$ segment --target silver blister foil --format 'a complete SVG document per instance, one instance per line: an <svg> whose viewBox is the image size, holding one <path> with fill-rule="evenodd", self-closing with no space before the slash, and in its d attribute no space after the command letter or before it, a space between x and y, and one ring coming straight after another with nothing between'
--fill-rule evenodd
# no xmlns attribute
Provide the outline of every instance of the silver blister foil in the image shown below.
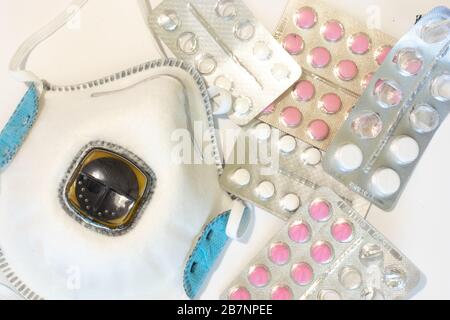
<svg viewBox="0 0 450 320"><path fill-rule="evenodd" d="M359 21L358 17L354 17L321 1L295 0L290 0L278 25L274 36L303 68L303 74L300 82L296 84L276 101L270 113L270 108L258 118L296 137L325 151L359 97L367 86L373 74L378 68L396 41L393 37L368 26L368 21ZM287 125L282 121L285 116L283 112L286 107L295 107L302 117L298 124L294 121ZM302 86L301 82L311 82L311 87Z"/></svg>
<svg viewBox="0 0 450 320"><path fill-rule="evenodd" d="M157 36L168 46L175 56L196 66L199 71L204 77L209 86L217 86L232 94L233 100L233 106L229 115L232 120L239 125L246 125L296 81L301 77L301 68L283 49L266 29L257 20L241 0L222 0L212 1L193 0L189 1L179 0L165 0L151 13L150 24Z"/></svg>
<svg viewBox="0 0 450 320"><path fill-rule="evenodd" d="M450 56L448 52L450 45L450 10L440 6L422 18L399 42L387 57L385 62L375 74L373 79L333 141L324 160L324 169L340 181L382 209L389 211L395 207L415 168L437 129L449 113L450 89Z"/></svg>
<svg viewBox="0 0 450 320"><path fill-rule="evenodd" d="M382 300L407 299L414 295L423 285L424 280L418 268L404 255L342 199L329 189L321 188L315 192L306 201L302 207L259 254L251 262L231 284L222 295L222 299L241 300L247 299L262 300L276 299L283 300L293 299L298 300ZM327 204L328 216L318 209L318 202Z"/></svg>
<svg viewBox="0 0 450 320"><path fill-rule="evenodd" d="M262 122L254 121L240 133L237 139L232 153L227 161L224 171L220 179L221 186L227 191L262 208L283 219L287 220L299 209L305 200L319 188L324 186L332 188L357 210L364 214L368 211L371 203L350 190L327 174L322 168L321 163L324 153L318 149L280 131Z"/></svg>

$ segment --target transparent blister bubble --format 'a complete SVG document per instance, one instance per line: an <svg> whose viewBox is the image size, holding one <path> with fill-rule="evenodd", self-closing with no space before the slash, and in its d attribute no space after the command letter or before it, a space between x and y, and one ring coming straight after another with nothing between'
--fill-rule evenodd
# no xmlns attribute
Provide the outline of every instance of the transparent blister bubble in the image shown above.
<svg viewBox="0 0 450 320"><path fill-rule="evenodd" d="M356 212L346 205L344 201L329 189L320 188L306 200L304 204L271 241L268 246L259 252L237 278L233 280L223 294L224 299L232 299L239 297L243 299L316 300L378 300L407 299L416 292L420 279L420 271L385 238ZM315 220L310 216L309 207L319 200L328 203L330 216L328 220ZM344 222L351 226L353 236L346 242L337 242L331 226ZM348 236L348 231L338 234Z"/></svg>

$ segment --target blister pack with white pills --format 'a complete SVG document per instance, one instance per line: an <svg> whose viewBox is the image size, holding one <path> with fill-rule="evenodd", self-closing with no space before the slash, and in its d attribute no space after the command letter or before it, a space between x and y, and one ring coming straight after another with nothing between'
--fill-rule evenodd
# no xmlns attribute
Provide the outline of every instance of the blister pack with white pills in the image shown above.
<svg viewBox="0 0 450 320"><path fill-rule="evenodd" d="M264 27L256 19L251 12L241 0L212 0L208 1L198 0L165 0L151 13L149 22L156 35L166 44L176 57L193 64L204 77L209 86L214 86L214 93L211 94L222 114L228 112L230 119L239 125L246 125L260 113L263 109L277 98L301 77L301 68Z"/></svg>
<svg viewBox="0 0 450 320"><path fill-rule="evenodd" d="M423 154L437 129L446 117L450 109L450 54L448 53L450 45L450 10L440 6L421 19L399 42L387 57L385 62L375 74L373 79L331 144L324 160L324 169L354 191L362 195L382 209L389 211L394 208L420 158Z"/></svg>
<svg viewBox="0 0 450 320"><path fill-rule="evenodd" d="M303 206L260 253L256 256L241 274L232 282L221 298L231 300L384 300L394 300L407 299L414 295L424 283L424 279L417 267L341 198L327 188L321 188L314 193Z"/></svg>
<svg viewBox="0 0 450 320"><path fill-rule="evenodd" d="M327 174L321 167L323 154L320 150L278 130L262 122L255 121L239 134L233 150L227 162L220 180L221 187L231 193L258 206L263 208L281 218L287 220L300 208L303 202L317 189L324 186L332 188L354 207L364 214L369 210L370 202L350 190Z"/></svg>
<svg viewBox="0 0 450 320"><path fill-rule="evenodd" d="M368 26L366 21L361 22L345 13L335 9L320 1L291 0L288 4L282 19L277 28L275 38L282 44L285 49L303 68L302 79L273 104L266 108L259 118L264 121L321 149L325 150L346 118L348 113L364 90L375 72L382 63L395 42L394 38Z"/></svg>

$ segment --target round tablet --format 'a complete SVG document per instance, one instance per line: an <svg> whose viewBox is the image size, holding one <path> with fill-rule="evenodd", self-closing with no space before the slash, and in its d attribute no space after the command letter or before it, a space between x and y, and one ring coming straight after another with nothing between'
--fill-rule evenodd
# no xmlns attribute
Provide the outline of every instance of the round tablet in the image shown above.
<svg viewBox="0 0 450 320"><path fill-rule="evenodd" d="M293 296L292 292L288 286L276 286L276 287L272 289L271 296L271 300L290 300L294 297Z"/></svg>
<svg viewBox="0 0 450 320"><path fill-rule="evenodd" d="M321 162L322 158L322 154L320 150L314 147L309 147L303 151L300 157L301 161L306 165L312 166L316 166Z"/></svg>
<svg viewBox="0 0 450 320"><path fill-rule="evenodd" d="M272 55L272 51L266 42L261 41L257 41L253 49L253 53L255 57L259 60L264 61L270 59Z"/></svg>
<svg viewBox="0 0 450 320"><path fill-rule="evenodd" d="M284 39L282 44L284 49L290 54L293 55L297 55L303 51L304 47L304 43L303 39L300 35L293 33L287 35Z"/></svg>
<svg viewBox="0 0 450 320"><path fill-rule="evenodd" d="M257 186L256 191L257 195L262 199L265 200L269 199L274 196L275 192L275 187L271 182L267 181L263 181Z"/></svg>
<svg viewBox="0 0 450 320"><path fill-rule="evenodd" d="M361 55L366 53L370 50L371 46L371 42L369 37L367 34L363 33L358 33L351 36L348 41L348 46L351 52L355 54Z"/></svg>
<svg viewBox="0 0 450 320"><path fill-rule="evenodd" d="M329 114L334 114L338 113L341 109L342 105L342 101L340 97L337 94L333 93L330 93L323 95L319 102L319 107L322 112Z"/></svg>
<svg viewBox="0 0 450 320"><path fill-rule="evenodd" d="M297 11L294 17L294 21L297 26L302 29L309 29L313 27L316 24L317 20L317 14L313 8L309 7L303 7Z"/></svg>
<svg viewBox="0 0 450 320"><path fill-rule="evenodd" d="M331 59L331 55L329 51L326 48L322 47L317 47L313 49L312 49L308 57L308 61L311 66L315 68L323 68L327 66L330 63Z"/></svg>
<svg viewBox="0 0 450 320"><path fill-rule="evenodd" d="M315 93L315 88L313 84L309 81L305 80L301 80L303 81L298 82L294 89L293 93L295 98L300 101L304 101L305 102L310 100L314 97Z"/></svg>
<svg viewBox="0 0 450 320"><path fill-rule="evenodd" d="M252 106L252 102L250 98L249 97L241 96L239 97L237 97L234 102L234 110L238 116L244 116L248 114L251 110Z"/></svg>
<svg viewBox="0 0 450 320"><path fill-rule="evenodd" d="M275 64L274 64L271 70L271 72L273 76L275 79L280 81L289 78L290 74L289 68L285 64L279 63Z"/></svg>
<svg viewBox="0 0 450 320"><path fill-rule="evenodd" d="M325 200L319 199L312 202L309 207L309 213L311 217L312 218L316 221L319 222L324 222L329 220L331 216L331 209L330 204Z"/></svg>
<svg viewBox="0 0 450 320"><path fill-rule="evenodd" d="M310 240L311 231L310 226L305 222L301 221L297 221L293 223L292 223L290 227L288 232L289 238L293 241L297 243L304 243Z"/></svg>
<svg viewBox="0 0 450 320"><path fill-rule="evenodd" d="M362 276L360 272L356 269L352 267L345 267L339 271L339 280L343 287L347 289L348 290L355 290L359 288L361 286L362 282Z"/></svg>
<svg viewBox="0 0 450 320"><path fill-rule="evenodd" d="M269 258L274 264L279 265L284 265L289 262L290 256L290 250L288 246L284 243L283 242L279 242L279 243L272 244L269 251Z"/></svg>
<svg viewBox="0 0 450 320"><path fill-rule="evenodd" d="M316 262L320 264L326 264L330 262L333 258L333 251L332 246L328 243L324 241L317 241L311 248L310 252L312 259Z"/></svg>
<svg viewBox="0 0 450 320"><path fill-rule="evenodd" d="M283 209L289 212L293 212L297 210L300 206L300 200L298 196L294 194L287 194L281 199L280 204Z"/></svg>
<svg viewBox="0 0 450 320"><path fill-rule="evenodd" d="M288 154L292 152L296 149L297 145L296 139L293 137L289 135L285 135L279 140L278 144L280 151L286 154Z"/></svg>
<svg viewBox="0 0 450 320"><path fill-rule="evenodd" d="M313 270L309 264L305 263L299 263L292 266L291 271L291 276L295 283L301 286L305 286L309 284L312 280L314 276Z"/></svg>
<svg viewBox="0 0 450 320"><path fill-rule="evenodd" d="M260 140L266 140L270 138L271 134L271 128L268 124L264 123L261 123L257 125L254 130L256 137Z"/></svg>
<svg viewBox="0 0 450 320"><path fill-rule="evenodd" d="M229 299L232 300L241 301L250 300L251 298L251 296L249 292L246 288L242 287L238 287L231 290L228 296Z"/></svg>
<svg viewBox="0 0 450 320"><path fill-rule="evenodd" d="M349 172L353 171L357 169L362 165L363 159L363 154L360 148L353 144L346 144L346 145L339 147L334 155L334 159L335 159L340 170L344 172Z"/></svg>
<svg viewBox="0 0 450 320"><path fill-rule="evenodd" d="M377 170L373 175L371 179L371 185L374 191L381 196L384 197L392 196L394 194L399 190L401 185L401 181L400 177L397 172L392 169L388 168L383 168Z"/></svg>
<svg viewBox="0 0 450 320"><path fill-rule="evenodd" d="M262 265L257 265L251 267L248 274L248 279L251 284L255 287L263 287L267 285L269 283L270 279L270 272L266 266Z"/></svg>
<svg viewBox="0 0 450 320"><path fill-rule="evenodd" d="M344 27L339 21L335 20L330 20L323 25L321 29L321 33L325 40L329 41L330 42L335 42L340 40L344 35Z"/></svg>
<svg viewBox="0 0 450 320"><path fill-rule="evenodd" d="M357 76L358 72L358 68L355 62L351 60L342 60L336 65L335 70L335 75L340 79L344 81L348 81L352 80Z"/></svg>
<svg viewBox="0 0 450 320"><path fill-rule="evenodd" d="M432 106L428 105L419 105L414 108L410 115L410 121L411 125L416 132L421 133L427 133L432 132L436 130L440 123L440 116L438 112Z"/></svg>
<svg viewBox="0 0 450 320"><path fill-rule="evenodd" d="M318 141L322 141L328 138L330 129L329 128L328 124L323 120L318 119L316 120L311 121L308 127L308 134L311 139Z"/></svg>
<svg viewBox="0 0 450 320"><path fill-rule="evenodd" d="M331 233L334 239L339 242L343 243L348 242L352 239L353 233L353 227L351 223L345 220L341 219L334 223L331 228Z"/></svg>
<svg viewBox="0 0 450 320"><path fill-rule="evenodd" d="M299 126L301 122L303 117L301 112L295 107L290 106L283 109L280 115L280 120L283 125L287 127L291 127L291 128Z"/></svg>
<svg viewBox="0 0 450 320"><path fill-rule="evenodd" d="M250 182L251 176L249 171L245 169L242 168L237 170L232 174L231 179L233 182L240 186L245 186L249 184Z"/></svg>
<svg viewBox="0 0 450 320"><path fill-rule="evenodd" d="M402 165L406 165L411 163L415 161L418 157L420 152L420 147L416 140L408 136L401 136L394 139L390 145L389 150L393 157L398 163Z"/></svg>

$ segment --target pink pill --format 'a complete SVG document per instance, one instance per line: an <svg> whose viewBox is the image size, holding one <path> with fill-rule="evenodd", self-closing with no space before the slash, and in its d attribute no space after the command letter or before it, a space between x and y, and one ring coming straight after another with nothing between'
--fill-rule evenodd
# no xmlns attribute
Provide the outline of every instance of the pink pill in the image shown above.
<svg viewBox="0 0 450 320"><path fill-rule="evenodd" d="M342 106L342 102L340 97L336 94L332 93L328 93L323 96L319 102L319 108L325 113L330 114L334 114L340 111Z"/></svg>
<svg viewBox="0 0 450 320"><path fill-rule="evenodd" d="M298 83L295 88L293 93L294 93L295 98L300 101L305 101L305 102L310 100L314 97L315 93L315 87L310 81L304 80Z"/></svg>
<svg viewBox="0 0 450 320"><path fill-rule="evenodd" d="M290 106L292 107L288 107L284 108L280 115L280 119L281 123L287 127L295 127L299 126L302 121L303 117L301 112L295 107Z"/></svg>
<svg viewBox="0 0 450 320"><path fill-rule="evenodd" d="M335 68L335 73L338 78L344 81L348 81L352 80L357 76L358 72L358 68L356 64L356 63L351 60L343 60L339 62Z"/></svg>
<svg viewBox="0 0 450 320"><path fill-rule="evenodd" d="M297 34L291 33L286 36L283 42L283 47L288 53L292 55L296 55L303 51L304 46L304 42L302 37L301 36Z"/></svg>
<svg viewBox="0 0 450 320"><path fill-rule="evenodd" d="M352 224L344 220L342 220L333 224L331 228L331 233L333 237L336 241L344 243L350 241L352 237L353 233L353 229Z"/></svg>
<svg viewBox="0 0 450 320"><path fill-rule="evenodd" d="M273 289L271 295L271 300L291 300L293 297L292 292L289 287L285 286L278 286L274 288Z"/></svg>
<svg viewBox="0 0 450 320"><path fill-rule="evenodd" d="M339 21L335 20L331 20L321 27L321 33L325 40L332 42L335 42L340 40L344 35L344 28L342 24Z"/></svg>
<svg viewBox="0 0 450 320"><path fill-rule="evenodd" d="M314 261L320 264L326 264L330 262L332 260L333 256L333 250L331 246L331 245L326 242L322 241L318 242L312 246L310 254Z"/></svg>
<svg viewBox="0 0 450 320"><path fill-rule="evenodd" d="M327 221L330 218L331 214L331 209L330 205L327 201L323 200L316 200L311 203L311 204L309 208L309 212L311 217L316 221L321 222Z"/></svg>
<svg viewBox="0 0 450 320"><path fill-rule="evenodd" d="M238 287L231 290L231 291L229 294L229 299L232 300L239 301L250 300L251 298L251 296L249 292L246 288L242 287Z"/></svg>
<svg viewBox="0 0 450 320"><path fill-rule="evenodd" d="M300 28L303 29L309 29L313 27L316 24L317 20L317 15L314 9L313 9L309 7L303 7L297 11L294 17L295 24Z"/></svg>
<svg viewBox="0 0 450 320"><path fill-rule="evenodd" d="M385 46L378 48L375 53L375 59L378 65L384 64L383 63L388 55L392 49L392 47L390 46Z"/></svg>
<svg viewBox="0 0 450 320"><path fill-rule="evenodd" d="M330 131L328 124L324 121L319 119L315 120L314 120L309 124L308 129L308 135L309 135L311 139L318 141L322 141L326 139L329 135L329 131Z"/></svg>
<svg viewBox="0 0 450 320"><path fill-rule="evenodd" d="M361 55L366 53L370 50L371 46L371 42L369 37L367 34L363 33L359 33L350 37L348 43L349 49L355 54L357 54Z"/></svg>
<svg viewBox="0 0 450 320"><path fill-rule="evenodd" d="M263 287L267 285L269 283L270 279L270 273L266 266L261 265L257 265L250 268L248 276L248 279L251 284L256 287Z"/></svg>
<svg viewBox="0 0 450 320"><path fill-rule="evenodd" d="M281 243L276 243L271 246L269 252L269 258L274 264L279 265L284 265L289 261L290 257L290 250L288 246L284 243L280 242Z"/></svg>
<svg viewBox="0 0 450 320"><path fill-rule="evenodd" d="M291 270L291 276L294 281L299 285L303 286L307 285L312 281L314 274L312 269L310 265L306 263L298 263L293 266Z"/></svg>
<svg viewBox="0 0 450 320"><path fill-rule="evenodd" d="M323 68L327 66L330 63L331 59L331 55L329 51L325 48L323 47L317 47L313 49L312 49L308 57L308 62L315 68Z"/></svg>
<svg viewBox="0 0 450 320"><path fill-rule="evenodd" d="M297 221L292 224L289 229L288 233L291 240L297 243L303 243L307 242L310 238L310 228L308 224L304 222L300 221Z"/></svg>

